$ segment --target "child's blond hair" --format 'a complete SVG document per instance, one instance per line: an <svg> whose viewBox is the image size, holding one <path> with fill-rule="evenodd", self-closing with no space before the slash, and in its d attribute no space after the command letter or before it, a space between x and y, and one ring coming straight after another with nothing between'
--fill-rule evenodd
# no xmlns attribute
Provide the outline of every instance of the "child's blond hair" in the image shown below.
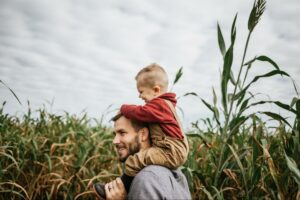
<svg viewBox="0 0 300 200"><path fill-rule="evenodd" d="M153 63L145 67L139 71L135 78L136 81L140 81L140 84L151 87L158 86L160 86L162 91L162 92L166 92L168 89L168 77L166 71L161 66L156 63ZM142 79L139 78L143 77L142 78Z"/></svg>

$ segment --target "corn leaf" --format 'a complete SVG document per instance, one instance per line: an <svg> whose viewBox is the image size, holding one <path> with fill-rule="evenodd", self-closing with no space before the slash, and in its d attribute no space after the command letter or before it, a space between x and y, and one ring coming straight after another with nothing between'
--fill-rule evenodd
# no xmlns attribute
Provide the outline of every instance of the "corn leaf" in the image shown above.
<svg viewBox="0 0 300 200"><path fill-rule="evenodd" d="M231 31L231 43L234 44L236 36L236 28L235 24L236 24L237 15L236 13L234 20L232 24Z"/></svg>
<svg viewBox="0 0 300 200"><path fill-rule="evenodd" d="M227 114L227 92L228 82L230 78L230 74L233 58L233 45L232 43L230 47L227 51L225 55L223 69L221 84L222 96L222 103L225 111Z"/></svg>
<svg viewBox="0 0 300 200"><path fill-rule="evenodd" d="M239 157L236 152L230 144L227 144L231 151L235 159L236 160L239 167L241 171L243 180L244 181L245 191L246 189L246 194L248 197L248 187L247 183L245 170L243 166Z"/></svg>
<svg viewBox="0 0 300 200"><path fill-rule="evenodd" d="M228 94L227 93L228 81L230 80L231 74L231 70L233 59L233 50L236 34L236 30L235 26L237 15L235 15L231 30L231 44L224 57L223 72L222 71L221 83L222 101L222 105L223 105L226 116L228 114L227 103L227 98Z"/></svg>
<svg viewBox="0 0 300 200"><path fill-rule="evenodd" d="M219 125L220 125L219 118L219 114L217 109L214 108L216 107L214 107L208 103L203 99L201 97L201 100L209 109L210 110L212 111L216 120L218 124Z"/></svg>
<svg viewBox="0 0 300 200"><path fill-rule="evenodd" d="M52 170L52 164L51 159L48 154L44 154L44 155L46 158L48 162L48 167L50 173Z"/></svg>
<svg viewBox="0 0 300 200"><path fill-rule="evenodd" d="M288 126L292 127L287 120L278 114L271 112L258 112L264 114L276 120L285 122Z"/></svg>
<svg viewBox="0 0 300 200"><path fill-rule="evenodd" d="M293 174L294 175L293 177L298 184L300 188L300 172L299 168L298 168L296 163L293 159L286 155L286 153L283 155L285 155L285 159L287 163L287 165L289 169Z"/></svg>
<svg viewBox="0 0 300 200"><path fill-rule="evenodd" d="M291 112L293 112L295 114L298 112L289 105L283 103L279 101L258 101L260 102L256 102L251 104L245 108L245 110L249 108L260 104L271 103L272 103L278 106L279 107Z"/></svg>
<svg viewBox="0 0 300 200"><path fill-rule="evenodd" d="M223 57L224 58L226 51L226 47L222 33L221 29L219 25L219 23L217 23L218 37L218 42L221 53Z"/></svg>
<svg viewBox="0 0 300 200"><path fill-rule="evenodd" d="M274 66L277 70L280 70L278 66L273 60L266 56L263 55L258 57L255 59L262 61L268 62Z"/></svg>
<svg viewBox="0 0 300 200"><path fill-rule="evenodd" d="M1 83L7 88L8 88L15 98L16 98L20 105L22 105L21 102L17 96L12 89L7 86L1 79L0 82Z"/></svg>
<svg viewBox="0 0 300 200"><path fill-rule="evenodd" d="M231 132L231 134L233 134L237 133L239 128L249 117L241 116L240 117L236 117L232 119L229 125Z"/></svg>
<svg viewBox="0 0 300 200"><path fill-rule="evenodd" d="M283 71L279 70L274 70L272 71L267 73L259 76L257 76L242 90L233 97L233 101L234 100L238 99L244 95L245 95L246 92L251 85L258 80L262 78L270 77L276 75L282 75L290 77L290 75Z"/></svg>
<svg viewBox="0 0 300 200"><path fill-rule="evenodd" d="M174 79L173 85L175 85L179 80L183 74L182 71L183 67L181 67L176 74L175 81Z"/></svg>
<svg viewBox="0 0 300 200"><path fill-rule="evenodd" d="M185 94L182 96L187 96L191 95L194 96L198 96L197 93L193 92L190 92Z"/></svg>

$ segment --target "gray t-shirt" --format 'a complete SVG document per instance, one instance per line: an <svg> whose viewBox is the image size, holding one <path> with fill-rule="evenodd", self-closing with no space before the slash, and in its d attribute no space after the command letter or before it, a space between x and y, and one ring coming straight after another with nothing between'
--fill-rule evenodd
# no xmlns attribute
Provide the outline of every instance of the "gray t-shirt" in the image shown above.
<svg viewBox="0 0 300 200"><path fill-rule="evenodd" d="M191 199L191 195L189 189L187 181L183 173L179 170L170 170L164 167L155 165L149 165L140 171L135 177L132 183L128 194L127 199L131 200L150 200L154 199L165 200L182 199L184 200Z"/></svg>

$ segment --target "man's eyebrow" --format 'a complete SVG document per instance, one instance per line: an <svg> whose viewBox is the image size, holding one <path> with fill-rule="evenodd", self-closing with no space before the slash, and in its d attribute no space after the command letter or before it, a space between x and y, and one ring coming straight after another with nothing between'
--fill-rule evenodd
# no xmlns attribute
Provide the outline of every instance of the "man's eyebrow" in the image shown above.
<svg viewBox="0 0 300 200"><path fill-rule="evenodd" d="M115 136L116 133L124 132L127 131L125 129L121 128L119 129L118 129L112 132Z"/></svg>

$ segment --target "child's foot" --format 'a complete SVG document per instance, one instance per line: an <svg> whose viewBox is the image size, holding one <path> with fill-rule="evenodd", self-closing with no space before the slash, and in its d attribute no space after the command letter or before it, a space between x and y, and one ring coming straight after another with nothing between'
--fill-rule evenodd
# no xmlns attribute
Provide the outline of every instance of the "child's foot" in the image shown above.
<svg viewBox="0 0 300 200"><path fill-rule="evenodd" d="M103 183L96 183L93 185L93 189L96 194L99 198L106 199L105 184Z"/></svg>

